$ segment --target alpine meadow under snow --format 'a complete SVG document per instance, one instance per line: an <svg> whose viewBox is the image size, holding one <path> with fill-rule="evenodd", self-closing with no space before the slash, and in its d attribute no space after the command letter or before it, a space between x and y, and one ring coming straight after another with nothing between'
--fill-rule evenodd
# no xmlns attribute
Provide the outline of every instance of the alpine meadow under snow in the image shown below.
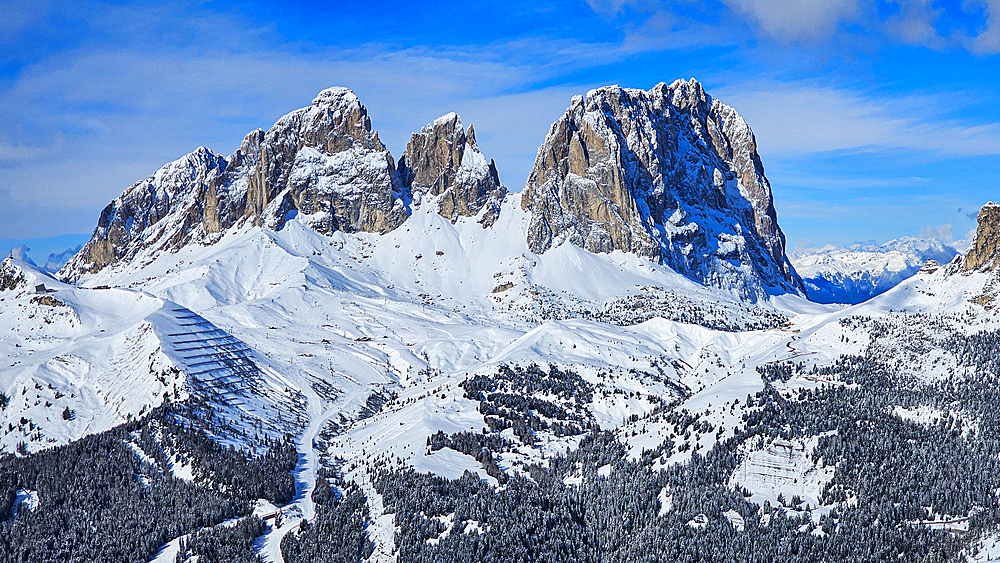
<svg viewBox="0 0 1000 563"><path fill-rule="evenodd" d="M224 157L202 146L130 187L103 210L91 240L55 274L11 256L0 271L0 541L2 561L212 562L620 561L986 561L1000 546L1000 300L1000 205L983 206L976 235L964 256L946 246L905 239L877 248L827 249L790 258L749 124L691 79L644 90L608 86L573 98L544 138L524 190L513 192L457 114L447 114L415 133L398 160L383 146L360 100L346 88L324 89L310 105L246 136L238 152Z"/></svg>

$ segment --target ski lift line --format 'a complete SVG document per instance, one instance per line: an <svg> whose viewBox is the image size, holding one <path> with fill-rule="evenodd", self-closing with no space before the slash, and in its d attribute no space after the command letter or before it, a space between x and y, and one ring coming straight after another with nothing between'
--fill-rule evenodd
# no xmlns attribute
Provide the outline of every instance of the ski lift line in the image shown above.
<svg viewBox="0 0 1000 563"><path fill-rule="evenodd" d="M234 376L236 374L229 374L213 378L200 380L201 383L205 383L207 384L223 382L224 383L228 383L228 381L225 381L226 379ZM220 393L224 394L227 393L231 393L235 394L235 391L225 391ZM217 389L216 392L219 392Z"/></svg>
<svg viewBox="0 0 1000 563"><path fill-rule="evenodd" d="M198 377L196 376L212 373L228 370L231 369L228 367L221 367L188 374L193 378Z"/></svg>
<svg viewBox="0 0 1000 563"><path fill-rule="evenodd" d="M224 357L200 362L187 364L188 367L196 367L204 365L216 364L221 365L226 365L226 362L230 362L236 365L249 365L247 364L241 364L237 363L237 360L244 360L250 363L250 360L246 358L229 358Z"/></svg>
<svg viewBox="0 0 1000 563"><path fill-rule="evenodd" d="M226 346L244 345L242 342L237 341L235 342L230 342L215 344L207 344L185 348L175 348L175 352L184 352L196 350L214 350L224 352Z"/></svg>
<svg viewBox="0 0 1000 563"><path fill-rule="evenodd" d="M199 346L192 348L186 348L187 351L194 350L204 350L209 349L213 351L207 353L213 354L227 352L244 352L250 349L243 342L225 342L227 343L204 346ZM184 359L188 360L199 357L196 355L189 356L185 356ZM179 348L174 348L178 352L183 351Z"/></svg>
<svg viewBox="0 0 1000 563"><path fill-rule="evenodd" d="M182 358L186 361L187 360L194 360L200 358L213 356L217 356L222 357L223 354L234 354L238 355L250 351L249 347L243 349L223 350L215 352L200 354L189 356L185 356ZM238 356L241 357L246 357L244 356Z"/></svg>
<svg viewBox="0 0 1000 563"><path fill-rule="evenodd" d="M254 365L250 359L246 358L228 358L222 357L190 364L186 364L190 368L206 365L210 365L214 364L235 369L240 368L249 368Z"/></svg>
<svg viewBox="0 0 1000 563"><path fill-rule="evenodd" d="M187 326L192 326L209 325L213 324L210 321L206 320L204 321L193 323L178 323L178 326L184 327Z"/></svg>
<svg viewBox="0 0 1000 563"><path fill-rule="evenodd" d="M172 312L192 312L190 309L182 307L183 308L173 309L172 308Z"/></svg>
<svg viewBox="0 0 1000 563"><path fill-rule="evenodd" d="M205 318L200 315L195 313L190 314L192 315L182 316L176 316L174 317L180 320L183 320L195 318Z"/></svg>
<svg viewBox="0 0 1000 563"><path fill-rule="evenodd" d="M206 374L219 372L228 370L235 375L248 376L252 376L259 373L259 369L253 363L230 366L219 365L220 367L187 374L192 377ZM212 364L216 362L208 362Z"/></svg>
<svg viewBox="0 0 1000 563"><path fill-rule="evenodd" d="M237 341L212 344L206 345L215 351L219 353L240 350L249 350L246 344L237 340ZM195 348L204 348L204 346ZM195 356L187 356L189 358Z"/></svg>

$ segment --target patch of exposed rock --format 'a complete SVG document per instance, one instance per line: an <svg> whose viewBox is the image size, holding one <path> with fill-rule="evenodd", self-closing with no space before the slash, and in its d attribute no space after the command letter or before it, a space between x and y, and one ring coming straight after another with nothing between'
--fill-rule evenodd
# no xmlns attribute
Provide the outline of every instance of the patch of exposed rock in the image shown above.
<svg viewBox="0 0 1000 563"><path fill-rule="evenodd" d="M391 156L372 129L366 109L352 91L345 88L330 88L320 93L309 107L291 113L280 119L262 138L260 143L247 153L255 162L249 178L246 214L251 219L260 218L274 228L280 228L292 211L310 216L309 224L325 234L337 230L348 232L360 231L385 233L398 227L408 216L401 184Z"/></svg>
<svg viewBox="0 0 1000 563"><path fill-rule="evenodd" d="M479 222L485 227L492 225L499 213L501 203L506 193L506 188L500 183L494 162L485 158L478 147L472 125L465 131L459 116L454 113L449 113L410 137L405 153L399 159L399 173L404 186L411 194L427 194L438 196L438 213L454 222L460 217L472 217L484 212Z"/></svg>
<svg viewBox="0 0 1000 563"><path fill-rule="evenodd" d="M8 291L22 289L27 286L27 280L21 268L17 266L11 258L5 258L0 265L0 291Z"/></svg>
<svg viewBox="0 0 1000 563"><path fill-rule="evenodd" d="M597 254L619 250L662 261L684 275L703 283L736 291L741 297L755 299L775 292L804 291L802 283L785 255L785 239L777 223L770 187L758 155L754 135L744 120L731 108L709 96L698 82L679 80L669 85L662 83L647 91L610 86L590 91L586 97L574 97L568 110L551 128L538 153L522 197L522 207L532 212L527 239L532 251L542 253L565 240Z"/></svg>
<svg viewBox="0 0 1000 563"><path fill-rule="evenodd" d="M98 271L108 265L131 257L144 247L150 246L172 250L182 247L193 239L201 239L230 225L234 218L242 214L242 209L223 194L228 191L226 171L230 162L202 146L193 152L163 167L148 178L133 185L109 204L102 212L92 238L67 264L63 270L79 273Z"/></svg>
<svg viewBox="0 0 1000 563"><path fill-rule="evenodd" d="M332 88L322 91L308 107L290 113L265 132L259 129L247 135L236 153L226 159L203 147L161 168L149 178L133 185L104 209L90 241L60 270L60 277L72 281L116 263L131 260L142 254L146 261L162 251L174 251L190 243L208 244L217 240L222 232L245 221L281 228L292 215L302 213L312 227L322 232L343 231L387 232L401 225L409 213L402 185L391 156L373 130L365 108L350 89Z"/></svg>
<svg viewBox="0 0 1000 563"><path fill-rule="evenodd" d="M992 270L1000 266L1000 204L989 202L980 209L977 218L977 228L974 240L964 259L964 266L966 270Z"/></svg>

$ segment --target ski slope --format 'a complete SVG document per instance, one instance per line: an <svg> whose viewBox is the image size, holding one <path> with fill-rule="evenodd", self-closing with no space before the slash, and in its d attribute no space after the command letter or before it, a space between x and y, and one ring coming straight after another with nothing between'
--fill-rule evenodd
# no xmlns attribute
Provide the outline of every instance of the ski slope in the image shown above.
<svg viewBox="0 0 1000 563"><path fill-rule="evenodd" d="M661 465L677 463L737 432L746 398L764 387L756 367L784 360L827 366L842 354L861 354L870 339L865 328L841 321L855 317L899 318L902 311L953 315L966 331L998 326L994 315L985 307L994 274L923 271L873 300L849 307L811 303L796 295L776 296L750 309L733 294L701 286L659 264L621 253L594 255L566 243L539 256L528 251L523 236L527 218L514 195L507 198L495 226L486 230L471 217L453 223L437 214L432 196L415 203L412 218L390 234L321 234L308 227L309 217L293 217L278 231L245 225L227 232L212 246L189 245L174 253L140 256L141 267L108 268L72 286L59 283L30 265L9 260L3 266L24 275L21 285L0 291L0 348L10 360L0 367L0 388L11 401L1 413L3 451L12 452L22 440L30 452L101 431L143 414L167 398L182 399L193 393L214 403L220 415L247 429L260 425L271 435L295 434L299 458L294 501L282 509L285 521L259 541L265 560L281 562L280 539L316 514L311 497L318 468L339 458L346 477L360 484L369 498L377 557L380 561L394 558L392 517L385 513L371 483L376 468L407 465L455 479L467 471L492 480L472 457L447 448L428 453L426 445L431 434L482 430L485 420L459 384L477 374L492 374L502 365L569 366L596 390L586 409L596 424L616 430L633 458L669 439L685 441L653 413L665 401L697 414L719 431L691 436L689 448L658 460ZM794 494L813 500L825 477L803 461L810 445L760 444L733 480L761 499ZM728 331L663 319L682 303L708 304L740 321L766 312L786 320L767 329ZM518 473L576 446L580 437L539 432L538 444L502 454L500 468ZM595 314L640 308L635 296L669 290L673 294L639 319ZM795 379L780 386L788 393L829 382ZM250 447L239 435L217 436L224 443ZM44 303L33 287L39 282L53 290ZM948 363L927 360L929 377ZM59 415L68 406L71 420Z"/></svg>

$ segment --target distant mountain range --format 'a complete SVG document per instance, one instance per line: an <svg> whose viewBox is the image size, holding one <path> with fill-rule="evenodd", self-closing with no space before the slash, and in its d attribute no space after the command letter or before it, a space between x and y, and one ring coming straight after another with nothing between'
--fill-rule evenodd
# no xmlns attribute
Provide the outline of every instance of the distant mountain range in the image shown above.
<svg viewBox="0 0 1000 563"><path fill-rule="evenodd" d="M40 266L44 270L51 273L56 273L75 255L82 249L83 245L77 245L76 247L67 249L61 252L55 253L50 253ZM26 254L31 250L27 246L22 245L11 248L9 255L10 257L34 265L38 265Z"/></svg>
<svg viewBox="0 0 1000 563"><path fill-rule="evenodd" d="M817 249L808 249L792 253L790 259L796 270L802 278L811 300L821 303L857 304L885 292L916 273L929 259L946 265L960 253L957 249L939 240L904 237L878 245L872 244L843 247L830 245Z"/></svg>

